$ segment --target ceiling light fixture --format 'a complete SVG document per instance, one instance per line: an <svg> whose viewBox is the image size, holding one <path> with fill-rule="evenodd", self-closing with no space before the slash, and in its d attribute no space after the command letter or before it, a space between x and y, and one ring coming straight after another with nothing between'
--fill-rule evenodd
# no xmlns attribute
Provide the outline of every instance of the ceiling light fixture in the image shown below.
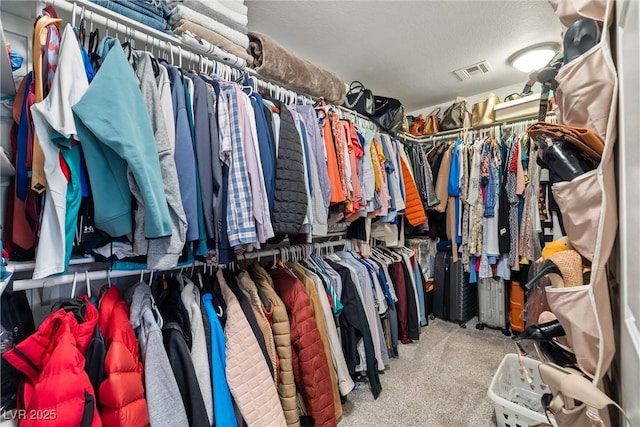
<svg viewBox="0 0 640 427"><path fill-rule="evenodd" d="M544 43L541 43L527 47L516 52L508 58L507 62L515 68L523 72L530 72L542 68L553 58L560 47L558 43L552 42L548 42Z"/></svg>

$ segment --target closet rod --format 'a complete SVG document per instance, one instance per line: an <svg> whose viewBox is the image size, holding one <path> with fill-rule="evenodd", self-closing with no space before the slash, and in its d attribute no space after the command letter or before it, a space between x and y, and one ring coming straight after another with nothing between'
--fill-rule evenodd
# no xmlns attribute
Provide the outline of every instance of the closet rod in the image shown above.
<svg viewBox="0 0 640 427"><path fill-rule="evenodd" d="M73 283L74 277L76 277L76 281L84 281L87 276L84 272L78 272L78 274L73 273L39 279L33 279L13 280L13 291L43 288ZM138 276L142 274L149 274L153 272L150 270L117 270L115 271L100 270L88 272L88 279L98 281L123 277Z"/></svg>
<svg viewBox="0 0 640 427"><path fill-rule="evenodd" d="M341 240L330 241L319 243L315 243L303 244L297 245L285 246L278 248L256 251L252 252L248 252L242 255L236 255L237 261L242 261L246 259L251 259L265 257L270 257L281 254L291 248L301 248L308 247L312 249L320 249L338 246L344 246L347 241L343 239L339 239Z"/></svg>
<svg viewBox="0 0 640 427"><path fill-rule="evenodd" d="M18 262L14 262L8 261L8 264L12 267L13 271L17 273L20 272L24 272L33 271L35 267L35 261ZM88 264L96 262L94 257L84 257L82 258L72 258L69 263L69 265L73 265Z"/></svg>
<svg viewBox="0 0 640 427"><path fill-rule="evenodd" d="M314 101L313 97L288 88L284 85L259 75L256 71L248 67L242 68L221 62L206 53L192 48L175 35L165 33L145 25L125 16L121 15L87 0L44 0L44 3L73 14L81 14L83 7L85 11L84 17L88 21L92 21L106 27L115 33L121 32L127 37L135 39L139 43L170 53L171 59L176 55L185 59L186 63L201 58L206 59L208 67L214 62L246 73L259 82L258 85L264 88L270 85L282 90L294 93L299 97L307 98ZM124 26L120 30L119 26Z"/></svg>
<svg viewBox="0 0 640 427"><path fill-rule="evenodd" d="M510 127L530 121L537 121L537 113L534 115L530 115L508 120L498 121L488 125L458 129L440 132L435 134L421 137L415 137L412 135L404 133L401 137L417 142L429 142L433 139L450 136L457 134L461 134L464 132L470 132L487 129L498 126L505 127ZM555 112L551 112L547 114L546 120L555 120Z"/></svg>

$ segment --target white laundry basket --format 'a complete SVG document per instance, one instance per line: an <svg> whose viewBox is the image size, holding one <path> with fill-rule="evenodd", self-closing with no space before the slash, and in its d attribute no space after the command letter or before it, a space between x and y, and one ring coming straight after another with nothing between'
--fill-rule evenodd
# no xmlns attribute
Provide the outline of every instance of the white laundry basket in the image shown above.
<svg viewBox="0 0 640 427"><path fill-rule="evenodd" d="M518 354L507 354L504 358L494 376L487 394L493 400L495 409L497 423L499 427L525 427L541 423L549 423L541 402L542 395L549 392L549 388L542 382L538 369L539 361L523 356L524 364L533 382L529 383L520 364ZM557 426L552 416L548 416L554 426Z"/></svg>

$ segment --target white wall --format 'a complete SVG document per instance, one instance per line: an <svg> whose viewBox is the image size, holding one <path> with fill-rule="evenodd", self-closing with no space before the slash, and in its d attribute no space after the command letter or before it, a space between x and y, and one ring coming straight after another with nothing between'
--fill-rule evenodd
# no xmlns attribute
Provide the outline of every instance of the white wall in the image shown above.
<svg viewBox="0 0 640 427"><path fill-rule="evenodd" d="M515 93L521 93L522 90L526 82L524 81L521 83L507 86L496 89L492 92L498 96L502 102L506 96ZM467 107L470 112L474 103L480 102L486 99L491 92L484 92L479 94L459 94L467 99ZM441 109L441 114L450 105L454 102L453 98L451 101L439 105L435 105L417 110L407 114L410 115L417 116L420 114L427 115L435 108L439 106ZM540 93L541 89L540 85L536 84L532 89L534 93Z"/></svg>

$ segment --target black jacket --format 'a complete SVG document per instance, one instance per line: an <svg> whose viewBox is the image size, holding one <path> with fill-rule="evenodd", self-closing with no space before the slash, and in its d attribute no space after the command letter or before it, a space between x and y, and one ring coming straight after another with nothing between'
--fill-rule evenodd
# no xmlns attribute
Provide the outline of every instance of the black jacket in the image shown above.
<svg viewBox="0 0 640 427"><path fill-rule="evenodd" d="M299 234L307 212L308 202L304 179L303 153L300 136L292 116L284 103L276 101L276 104L280 110L280 133L278 153L276 160L275 189L274 207L271 216L273 229L276 234Z"/></svg>
<svg viewBox="0 0 640 427"><path fill-rule="evenodd" d="M202 395L192 361L189 348L191 343L191 336L189 318L181 299L179 286L175 279L169 279L168 287L161 292L157 300L159 309L164 321L162 331L164 344L185 408L189 426L210 427L208 417Z"/></svg>
<svg viewBox="0 0 640 427"><path fill-rule="evenodd" d="M17 291L15 292L11 289L6 289L1 295L0 299L1 305L1 321L3 332L11 335L13 347L35 332L35 327L32 312L25 291ZM0 369L2 373L1 380L1 398L0 415L6 411L16 408L18 386L24 375L16 369L2 357Z"/></svg>
<svg viewBox="0 0 640 427"><path fill-rule="evenodd" d="M359 356L357 348L357 343L361 337L364 343L367 369L367 375L372 393L376 400L382 389L379 377L377 361L375 354L374 346L365 311L359 296L355 283L351 280L351 275L348 269L332 261L328 260L329 265L340 275L343 285L342 293L340 299L344 307L339 318L341 333L342 346L349 371L353 377L356 373L355 369L359 361Z"/></svg>

